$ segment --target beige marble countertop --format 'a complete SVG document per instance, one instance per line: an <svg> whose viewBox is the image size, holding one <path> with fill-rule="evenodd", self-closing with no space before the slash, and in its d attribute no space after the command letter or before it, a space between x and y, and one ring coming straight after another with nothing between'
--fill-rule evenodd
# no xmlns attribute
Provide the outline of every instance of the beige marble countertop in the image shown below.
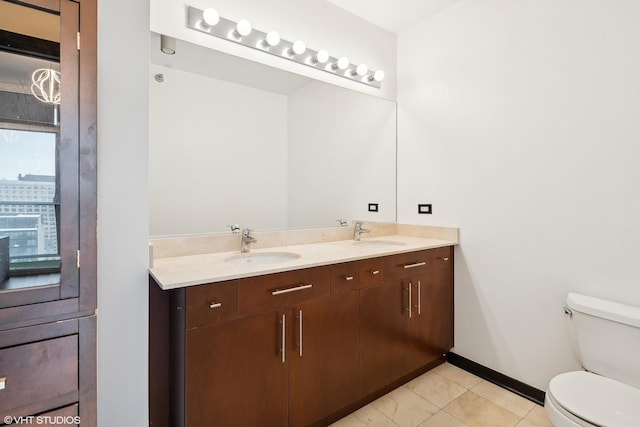
<svg viewBox="0 0 640 427"><path fill-rule="evenodd" d="M438 228L434 234L429 232L430 227L409 226L403 229L395 229L396 234L380 233L362 236L362 241L389 241L397 244L391 245L358 245L352 240L340 240L311 243L252 248L251 253L287 252L297 254L300 258L269 264L254 264L248 263L236 264L225 261L229 258L240 254L240 250L190 254L175 256L166 256L152 259L152 266L149 270L151 275L159 285L164 290L254 276L332 264L413 251L456 245L458 241L458 229Z"/></svg>

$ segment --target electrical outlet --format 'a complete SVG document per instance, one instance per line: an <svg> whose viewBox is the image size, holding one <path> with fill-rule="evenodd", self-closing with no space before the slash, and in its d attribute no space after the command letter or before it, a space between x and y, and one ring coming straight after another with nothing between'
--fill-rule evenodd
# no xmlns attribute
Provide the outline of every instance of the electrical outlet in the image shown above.
<svg viewBox="0 0 640 427"><path fill-rule="evenodd" d="M371 212L378 212L379 210L379 204L377 203L369 203L368 206L368 211Z"/></svg>
<svg viewBox="0 0 640 427"><path fill-rule="evenodd" d="M432 204L418 204L418 214L432 214Z"/></svg>

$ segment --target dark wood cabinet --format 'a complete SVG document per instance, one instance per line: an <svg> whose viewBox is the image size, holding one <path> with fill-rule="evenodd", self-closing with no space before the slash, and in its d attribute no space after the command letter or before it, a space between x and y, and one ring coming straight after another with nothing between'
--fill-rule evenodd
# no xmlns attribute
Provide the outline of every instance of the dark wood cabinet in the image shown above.
<svg viewBox="0 0 640 427"><path fill-rule="evenodd" d="M295 307L293 311L292 343L289 347L290 352L289 393L289 426L307 426L319 421L345 407L359 397L359 342L358 319L358 291L352 291L341 294L312 300Z"/></svg>
<svg viewBox="0 0 640 427"><path fill-rule="evenodd" d="M452 247L369 259L164 291L150 280L150 424L156 426L292 426L326 425L371 400L399 381L442 362L443 356L453 345L453 292Z"/></svg>
<svg viewBox="0 0 640 427"><path fill-rule="evenodd" d="M290 311L275 310L233 321L214 324L188 330L186 334L186 358L185 362L186 378L186 426L194 427L201 426L287 426L288 400L288 366L280 351L282 347L282 332L286 327L287 315L291 318Z"/></svg>
<svg viewBox="0 0 640 427"><path fill-rule="evenodd" d="M4 164L0 174L0 237L9 238L10 251L0 250L0 271L0 285L0 416L71 415L81 418L83 427L96 425L96 309L97 305L96 272L96 79L97 2L93 0L34 0L12 1L0 0L0 15L4 18L0 24L0 128L3 134L21 138L15 147L23 146L30 159L38 159L38 168L21 158L20 150L7 149L2 153L15 161ZM39 170L42 175L33 175L32 170Z"/></svg>

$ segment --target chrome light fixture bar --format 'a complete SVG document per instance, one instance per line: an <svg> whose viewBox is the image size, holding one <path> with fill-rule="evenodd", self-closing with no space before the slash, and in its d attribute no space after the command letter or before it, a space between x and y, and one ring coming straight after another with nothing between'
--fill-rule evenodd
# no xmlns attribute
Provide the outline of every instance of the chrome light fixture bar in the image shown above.
<svg viewBox="0 0 640 427"><path fill-rule="evenodd" d="M385 76L382 70L370 71L365 64L351 64L346 57L331 57L326 50L313 50L308 48L302 40L297 40L293 42L282 39L278 33L272 30L267 32L254 29L246 19L235 22L221 17L213 7L202 10L188 5L187 16L187 27L205 33L283 58L351 80L380 89L381 83Z"/></svg>

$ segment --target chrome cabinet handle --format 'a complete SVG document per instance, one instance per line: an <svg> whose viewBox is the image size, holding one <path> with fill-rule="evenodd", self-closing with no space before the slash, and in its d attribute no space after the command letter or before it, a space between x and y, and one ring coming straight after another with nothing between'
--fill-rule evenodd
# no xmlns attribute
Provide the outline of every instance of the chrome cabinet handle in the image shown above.
<svg viewBox="0 0 640 427"><path fill-rule="evenodd" d="M298 336L298 341L299 356L302 357L303 355L303 314L302 310L299 310L297 318L298 318L298 327L299 331Z"/></svg>
<svg viewBox="0 0 640 427"><path fill-rule="evenodd" d="M437 258L445 262L449 260L449 258L447 257L439 257Z"/></svg>
<svg viewBox="0 0 640 427"><path fill-rule="evenodd" d="M350 281L354 279L354 277L352 276L344 276L344 278L346 281Z"/></svg>
<svg viewBox="0 0 640 427"><path fill-rule="evenodd" d="M412 292L411 287L412 289L412 284L410 281L408 284L408 308L404 309L409 312L408 313L409 318L412 318Z"/></svg>
<svg viewBox="0 0 640 427"><path fill-rule="evenodd" d="M292 292L294 292L306 289L312 288L313 284L302 284L300 285L295 287L284 289L279 290L275 290L271 292L274 296Z"/></svg>
<svg viewBox="0 0 640 427"><path fill-rule="evenodd" d="M5 377L0 377L0 390L1 390L5 389L6 383L7 378Z"/></svg>
<svg viewBox="0 0 640 427"><path fill-rule="evenodd" d="M404 269L408 269L417 267L426 265L426 262L416 262L418 263L408 264L404 265L403 267Z"/></svg>
<svg viewBox="0 0 640 427"><path fill-rule="evenodd" d="M212 309L218 308L222 307L222 303L218 302L212 302L209 304L209 308Z"/></svg>
<svg viewBox="0 0 640 427"><path fill-rule="evenodd" d="M378 270L375 270L371 271L372 276L373 275L376 275L380 273L380 271Z"/></svg>
<svg viewBox="0 0 640 427"><path fill-rule="evenodd" d="M417 290L418 292L417 297L418 303L417 305L418 315L421 315L421 282L422 281L418 280Z"/></svg>
<svg viewBox="0 0 640 427"><path fill-rule="evenodd" d="M282 363L286 363L286 352L285 354L286 348L286 314L283 314L280 321L279 322L281 325L281 346L280 350L281 354L281 361Z"/></svg>

